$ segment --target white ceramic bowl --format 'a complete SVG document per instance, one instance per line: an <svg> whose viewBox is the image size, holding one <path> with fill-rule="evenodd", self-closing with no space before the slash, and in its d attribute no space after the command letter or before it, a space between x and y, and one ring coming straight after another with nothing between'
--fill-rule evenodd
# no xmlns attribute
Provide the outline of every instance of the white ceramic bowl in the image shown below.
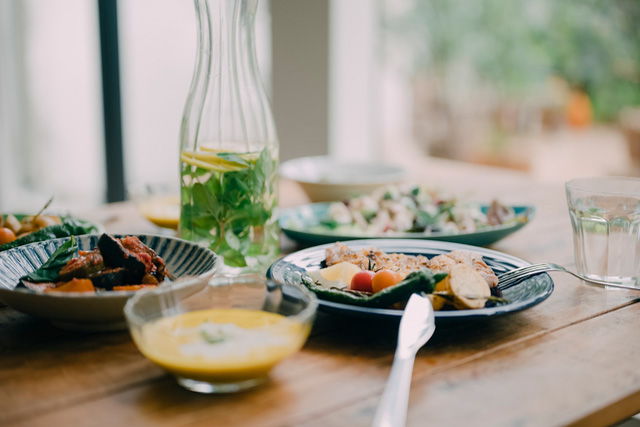
<svg viewBox="0 0 640 427"><path fill-rule="evenodd" d="M283 162L280 167L280 176L299 183L312 201L314 202L343 200L352 196L367 194L382 186L398 183L404 180L408 173L403 167L380 163L349 162L336 159L329 156L315 156L313 157L305 157Z"/></svg>
<svg viewBox="0 0 640 427"><path fill-rule="evenodd" d="M71 292L66 294L58 293L38 293L22 288L15 288L20 278L42 265L56 249L70 238L66 237L28 244L0 253L0 301L8 306L25 313L50 320L52 324L64 329L83 331L106 331L123 329L127 327L123 311L124 305L130 297L141 291L110 291L92 294ZM140 240L156 252L164 261L169 272L176 278L195 276L210 278L218 267L218 256L209 249L181 239L150 235L137 235ZM85 235L75 237L80 250L90 250L96 247L99 235ZM170 286L171 281L166 279L161 286Z"/></svg>

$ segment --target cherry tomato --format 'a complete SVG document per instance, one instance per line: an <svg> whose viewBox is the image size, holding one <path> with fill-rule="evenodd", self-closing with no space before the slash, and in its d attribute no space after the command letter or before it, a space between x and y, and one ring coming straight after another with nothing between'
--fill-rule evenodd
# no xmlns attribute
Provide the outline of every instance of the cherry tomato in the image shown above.
<svg viewBox="0 0 640 427"><path fill-rule="evenodd" d="M0 245L1 245L12 242L12 241L16 240L16 235L11 229L3 227L1 228L0 229Z"/></svg>
<svg viewBox="0 0 640 427"><path fill-rule="evenodd" d="M384 269L375 273L372 280L372 289L374 293L379 292L386 288L394 285L402 281L402 276L398 273L391 270Z"/></svg>
<svg viewBox="0 0 640 427"><path fill-rule="evenodd" d="M372 280L375 273L369 270L364 270L366 271L361 271L355 274L352 278L350 286L350 289L363 292L372 292Z"/></svg>

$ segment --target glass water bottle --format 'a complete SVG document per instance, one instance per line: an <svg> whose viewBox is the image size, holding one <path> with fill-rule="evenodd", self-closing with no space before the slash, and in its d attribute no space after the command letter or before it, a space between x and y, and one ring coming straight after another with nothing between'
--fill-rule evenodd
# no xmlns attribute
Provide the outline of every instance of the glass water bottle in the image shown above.
<svg viewBox="0 0 640 427"><path fill-rule="evenodd" d="M198 44L195 69L184 111L180 135L181 209L179 232L182 238L204 244L223 258L227 271L236 272L265 271L278 254L279 232L277 221L277 188L278 142L271 109L262 84L257 64L254 27L257 0L195 0L197 18Z"/></svg>

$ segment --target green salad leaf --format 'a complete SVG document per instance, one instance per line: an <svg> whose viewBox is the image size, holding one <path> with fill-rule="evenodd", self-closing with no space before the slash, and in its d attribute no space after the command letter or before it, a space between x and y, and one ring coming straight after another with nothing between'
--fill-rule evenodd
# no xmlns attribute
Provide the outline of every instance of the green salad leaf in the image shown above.
<svg viewBox="0 0 640 427"><path fill-rule="evenodd" d="M37 283L46 282L56 282L59 278L60 270L66 265L68 261L72 259L78 250L78 245L73 235L70 239L62 245L51 255L49 259L36 270L21 278L21 281L24 280Z"/></svg>

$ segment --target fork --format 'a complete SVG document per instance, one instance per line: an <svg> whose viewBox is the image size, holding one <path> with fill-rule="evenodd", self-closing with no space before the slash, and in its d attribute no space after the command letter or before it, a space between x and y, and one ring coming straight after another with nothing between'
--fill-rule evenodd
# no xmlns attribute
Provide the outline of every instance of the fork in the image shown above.
<svg viewBox="0 0 640 427"><path fill-rule="evenodd" d="M587 283L602 286L640 291L640 287L630 286L613 283L605 281L588 278L573 272L558 264L552 263L539 263L515 269L504 273L498 276L498 289L503 290L507 289L515 285L523 279L535 275L550 271L560 271L568 273L577 278Z"/></svg>

